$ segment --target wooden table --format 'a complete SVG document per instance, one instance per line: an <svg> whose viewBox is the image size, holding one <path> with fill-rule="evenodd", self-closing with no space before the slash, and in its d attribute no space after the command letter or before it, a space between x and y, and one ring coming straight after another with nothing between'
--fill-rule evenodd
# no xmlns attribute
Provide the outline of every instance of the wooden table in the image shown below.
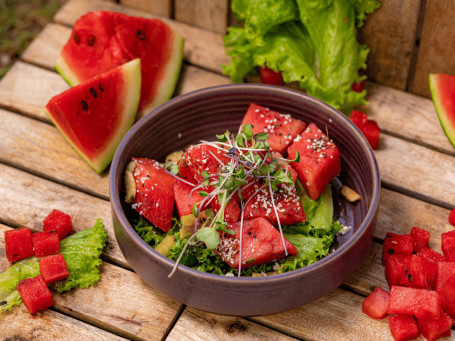
<svg viewBox="0 0 455 341"><path fill-rule="evenodd" d="M96 217L102 217L108 230L109 245L103 254L102 279L96 286L89 289L79 289L62 295L54 294L54 307L32 317L23 305L0 319L0 336L4 339L105 340L126 338L136 340L182 340L255 339L286 340L296 338L308 340L392 340L388 327L388 319L374 320L361 313L361 303L375 285L387 288L381 261L381 244L386 231L407 234L412 226L420 226L432 231L431 246L440 250L439 233L453 229L447 222L448 212L455 204L455 151L444 135L430 100L376 84L367 84L369 105L366 111L382 128L380 142L375 154L379 164L382 181L381 199L374 244L360 268L341 287L315 302L294 310L274 315L246 318L218 316L187 307L152 289L134 273L124 258L115 240L110 214L107 172L99 176L74 152L43 112L43 107L52 96L69 87L53 68L56 58L71 32L71 26L78 17L90 10L113 10L146 17L150 14L108 2L95 0L70 0L56 15L53 23L48 24L0 83L0 223L0 232L26 225L37 231L42 229L42 220L54 207L72 215L76 231L92 226ZM221 75L221 65L229 62L225 54L221 35L167 19L163 19L186 39L183 68L177 90L179 94L210 86L230 83L229 79ZM0 270L4 271L9 265L6 259L2 232L0 238Z"/></svg>

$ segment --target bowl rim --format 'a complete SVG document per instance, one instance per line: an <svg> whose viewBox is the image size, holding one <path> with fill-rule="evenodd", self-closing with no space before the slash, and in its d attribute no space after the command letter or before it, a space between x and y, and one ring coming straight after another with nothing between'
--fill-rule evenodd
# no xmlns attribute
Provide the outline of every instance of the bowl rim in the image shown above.
<svg viewBox="0 0 455 341"><path fill-rule="evenodd" d="M131 138L150 120L176 103L200 96L210 94L214 97L227 91L252 90L261 90L278 94L286 94L294 96L300 100L312 102L340 118L347 127L351 129L361 143L373 172L373 189L372 198L366 215L358 229L347 241L333 252L312 264L302 268L276 275L259 277L228 276L202 272L179 264L177 271L182 272L187 275L199 277L209 281L213 281L234 284L241 286L267 282L272 283L286 281L318 270L327 264L331 263L348 252L354 245L356 240L366 233L375 216L379 204L380 186L380 179L377 161L369 144L363 134L351 120L339 111L321 100L307 94L285 87L251 83L245 84L231 84L215 86L201 89L178 96L157 107L134 124L121 141L114 155L109 174L109 182L111 210L117 217L122 228L136 247L146 253L164 266L168 266L170 270L174 267L175 262L157 252L138 235L126 217L121 204L119 189L115 186L117 182L116 175L123 176L123 169L119 169L120 156L128 145Z"/></svg>

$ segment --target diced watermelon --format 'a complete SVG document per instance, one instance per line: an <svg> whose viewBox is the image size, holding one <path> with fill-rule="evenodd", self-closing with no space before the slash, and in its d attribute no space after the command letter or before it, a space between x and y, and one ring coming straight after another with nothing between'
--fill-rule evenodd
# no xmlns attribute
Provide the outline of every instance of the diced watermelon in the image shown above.
<svg viewBox="0 0 455 341"><path fill-rule="evenodd" d="M426 248L421 249L417 254L431 261L436 264L441 261L444 261L444 256L439 253L435 251L428 247L424 247Z"/></svg>
<svg viewBox="0 0 455 341"><path fill-rule="evenodd" d="M455 227L455 207L454 210L453 208L449 214L448 220L451 225Z"/></svg>
<svg viewBox="0 0 455 341"><path fill-rule="evenodd" d="M224 218L227 223L230 224L236 223L239 219L241 212L238 196L236 192L227 204L225 207L224 212ZM221 206L217 197L210 202L210 206L214 211L216 213L220 210Z"/></svg>
<svg viewBox="0 0 455 341"><path fill-rule="evenodd" d="M247 124L251 124L253 127L253 134L256 134L264 132L269 134L269 138L267 141L269 142L271 151L277 151L283 155L287 148L297 136L305 128L306 123L294 118L289 115L282 114L252 103L249 107L245 115L241 124L242 127Z"/></svg>
<svg viewBox="0 0 455 341"><path fill-rule="evenodd" d="M277 167L286 170L286 167L290 175L293 180L295 184L296 181L298 176L297 171L293 168L287 165L287 162L278 159L278 163ZM272 152L272 157L276 159L279 158L284 158L282 154L278 152Z"/></svg>
<svg viewBox="0 0 455 341"><path fill-rule="evenodd" d="M34 251L36 257L42 257L51 255L56 254L60 252L60 246L58 234L55 230L50 231L45 231L32 234L32 239Z"/></svg>
<svg viewBox="0 0 455 341"><path fill-rule="evenodd" d="M10 230L4 232L5 246L7 259L11 262L15 262L22 259L30 257L34 255L33 250L32 236L29 228L22 228Z"/></svg>
<svg viewBox="0 0 455 341"><path fill-rule="evenodd" d="M374 291L363 301L362 306L362 312L375 319L382 319L386 316L388 311L390 294L381 288L377 286Z"/></svg>
<svg viewBox="0 0 455 341"><path fill-rule="evenodd" d="M413 315L419 318L425 317L426 318L438 318L441 309L440 298L437 292L424 289L419 289L397 286L392 286L390 291L389 314L396 314Z"/></svg>
<svg viewBox="0 0 455 341"><path fill-rule="evenodd" d="M259 67L259 71L262 84L275 85L283 85L283 80L282 73L279 71L277 72L270 68L263 66L265 67Z"/></svg>
<svg viewBox="0 0 455 341"><path fill-rule="evenodd" d="M412 227L411 231L411 235L413 242L413 247L414 251L418 252L423 248L428 246L430 236L430 232L418 227Z"/></svg>
<svg viewBox="0 0 455 341"><path fill-rule="evenodd" d="M379 139L380 129L377 123L373 120L368 120L367 115L359 111L353 110L350 116L351 121L359 128L366 138L370 145L372 149L376 149Z"/></svg>
<svg viewBox="0 0 455 341"><path fill-rule="evenodd" d="M243 221L242 238L242 267L243 269L253 265L268 263L285 258L285 251L279 231L272 226L269 221L263 218L257 218ZM219 257L233 268L238 268L240 259L239 255L240 243L240 238L241 222L226 227L235 231L235 235L222 234L221 242L214 251ZM298 254L296 247L291 244L286 238L285 243L288 255L294 256Z"/></svg>
<svg viewBox="0 0 455 341"><path fill-rule="evenodd" d="M136 195L133 201L132 208L152 223L165 232L169 231L172 225L172 217L174 202L174 190L175 178L166 172L162 166L155 160L143 158L132 158L136 165L133 172L136 187Z"/></svg>
<svg viewBox="0 0 455 341"><path fill-rule="evenodd" d="M69 273L66 263L62 254L57 254L41 258L39 261L40 272L46 284L48 285L58 281L64 280L68 277Z"/></svg>
<svg viewBox="0 0 455 341"><path fill-rule="evenodd" d="M317 200L322 193L333 178L338 175L341 171L340 155L338 149L335 145L314 123L310 123L306 129L295 139L293 143L288 149L288 158L295 159L298 150L300 157L300 162L296 163L292 161L291 165L298 172L298 178L307 191L312 200Z"/></svg>
<svg viewBox="0 0 455 341"><path fill-rule="evenodd" d="M17 289L22 299L30 314L34 314L40 311L48 308L53 305L53 301L51 293L44 280L42 276L40 275L33 278L28 278L19 282Z"/></svg>
<svg viewBox="0 0 455 341"><path fill-rule="evenodd" d="M198 203L205 199L205 198L199 195L199 190L194 190L190 198L191 191L194 187L187 184L182 181L177 180L174 185L174 195L177 211L180 217L192 214L192 209L193 205ZM205 206L200 210L204 210L206 208Z"/></svg>
<svg viewBox="0 0 455 341"><path fill-rule="evenodd" d="M420 333L416 322L413 316L407 315L398 315L390 317L389 322L389 328L395 341L404 341L413 339L418 337Z"/></svg>
<svg viewBox="0 0 455 341"><path fill-rule="evenodd" d="M405 271L405 278L401 282L409 287L418 288L429 289L433 283L435 275L436 266L429 261L425 262L426 261L423 257L413 254L410 258L407 268ZM427 269L426 266L430 266L433 265L434 269Z"/></svg>
<svg viewBox="0 0 455 341"><path fill-rule="evenodd" d="M385 264L389 256L393 254L400 254L411 255L413 252L413 242L412 238L410 234L400 235L394 233L388 232L384 240L383 247L383 264Z"/></svg>
<svg viewBox="0 0 455 341"><path fill-rule="evenodd" d="M455 262L439 262L435 285L436 291L440 294L441 304L442 308L450 315L455 318Z"/></svg>
<svg viewBox="0 0 455 341"><path fill-rule="evenodd" d="M434 251L428 247L424 247L416 254L422 257L423 264L426 277L427 277L430 288L434 288L434 282L436 277L437 271L437 266L438 262L443 261L444 257L440 254Z"/></svg>
<svg viewBox="0 0 455 341"><path fill-rule="evenodd" d="M365 86L365 80L363 80L361 81L357 83L358 82L353 82L352 86L351 87L353 91L358 92L362 92L364 90Z"/></svg>
<svg viewBox="0 0 455 341"><path fill-rule="evenodd" d="M446 261L451 262L455 262L455 230L454 230L441 234L441 247L444 254L444 257Z"/></svg>
<svg viewBox="0 0 455 341"><path fill-rule="evenodd" d="M394 285L405 285L404 280L407 280L406 275L406 271L412 255L394 254L388 257L386 262L385 271L385 275L390 288Z"/></svg>
<svg viewBox="0 0 455 341"><path fill-rule="evenodd" d="M453 323L453 321L446 313L441 310L439 318L434 319L426 318L419 318L417 322L420 330L425 338L429 341L434 341L442 337L446 337L450 336L451 332L451 328Z"/></svg>
<svg viewBox="0 0 455 341"><path fill-rule="evenodd" d="M43 221L43 231L50 231L54 230L57 231L60 240L64 239L73 229L71 218L69 215L61 211L54 209Z"/></svg>

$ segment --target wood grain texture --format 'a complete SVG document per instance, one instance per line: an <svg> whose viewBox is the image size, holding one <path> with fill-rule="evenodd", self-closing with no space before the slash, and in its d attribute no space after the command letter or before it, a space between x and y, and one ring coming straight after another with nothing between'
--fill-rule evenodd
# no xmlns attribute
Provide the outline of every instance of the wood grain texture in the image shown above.
<svg viewBox="0 0 455 341"><path fill-rule="evenodd" d="M410 71L412 55L415 46L417 25L421 0L404 0L400 1L392 0L381 0L381 7L371 14L367 20L365 26L360 33L360 40L365 43L370 47L370 53L368 57L367 68L368 78L376 81L382 84L403 90L406 89L407 82Z"/></svg>
<svg viewBox="0 0 455 341"><path fill-rule="evenodd" d="M412 83L411 91L417 94L430 97L430 92L428 82L428 77L429 73L446 73L455 75L455 46L453 43L455 40L455 23L453 19L455 11L455 0L428 0L426 3L425 13L415 73Z"/></svg>
<svg viewBox="0 0 455 341"><path fill-rule="evenodd" d="M124 5L143 10L148 12L166 17L170 17L172 14L172 0L120 0L120 4Z"/></svg>
<svg viewBox="0 0 455 341"><path fill-rule="evenodd" d="M86 289L75 289L63 294L53 293L54 309L93 325L134 340L161 340L181 309L181 304L155 291L134 273L108 263L104 263L101 267L101 280L93 287ZM5 260L3 231L11 229L0 224L0 254L3 260L0 264L0 273L10 266ZM23 305L19 309L24 309Z"/></svg>
<svg viewBox="0 0 455 341"><path fill-rule="evenodd" d="M198 27L225 34L228 20L229 0L175 0L174 7L174 16L176 20L182 22Z"/></svg>
<svg viewBox="0 0 455 341"><path fill-rule="evenodd" d="M265 327L241 318L225 316L211 314L202 311L187 307L182 314L166 339L168 341L192 340L196 341L209 339L214 341L219 340L267 340L290 341L295 339Z"/></svg>
<svg viewBox="0 0 455 341"><path fill-rule="evenodd" d="M185 39L184 52L184 59L190 63L217 72L221 72L221 64L229 64L229 59L224 52L224 45L222 35L217 33L202 29L183 23L159 16L153 15L144 11L134 9L129 7L125 7L109 2L98 0L69 0L61 9L54 18L56 22L66 25L71 25L82 15L89 11L103 10L116 11L131 15L147 17L148 18L160 18Z"/></svg>

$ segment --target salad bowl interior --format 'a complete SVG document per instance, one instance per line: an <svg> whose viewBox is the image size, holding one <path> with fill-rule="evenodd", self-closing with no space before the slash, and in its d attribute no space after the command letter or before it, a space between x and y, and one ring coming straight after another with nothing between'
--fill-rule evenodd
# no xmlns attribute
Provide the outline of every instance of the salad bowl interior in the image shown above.
<svg viewBox="0 0 455 341"><path fill-rule="evenodd" d="M111 210L117 241L125 257L135 271L154 288L183 303L202 310L225 315L247 316L271 314L295 308L319 298L336 288L356 270L369 249L373 236L379 199L380 182L377 164L372 151L362 133L341 113L319 100L299 92L285 88L258 84L240 84L208 88L177 97L154 110L135 124L122 141L115 154L110 173ZM251 102L291 116L308 123L313 122L332 138L340 151L342 170L337 182L332 182L334 196L335 218L351 228L347 234L338 236L328 256L304 268L281 274L264 277L230 277L200 272L181 265L172 277L168 277L175 263L152 249L134 230L131 223L131 208L124 203L123 174L132 157L148 157L162 162L167 154L201 140L216 140L215 134L223 133L227 130L237 133L243 117ZM340 182L354 189L361 195L361 200L352 205L338 196Z"/></svg>

